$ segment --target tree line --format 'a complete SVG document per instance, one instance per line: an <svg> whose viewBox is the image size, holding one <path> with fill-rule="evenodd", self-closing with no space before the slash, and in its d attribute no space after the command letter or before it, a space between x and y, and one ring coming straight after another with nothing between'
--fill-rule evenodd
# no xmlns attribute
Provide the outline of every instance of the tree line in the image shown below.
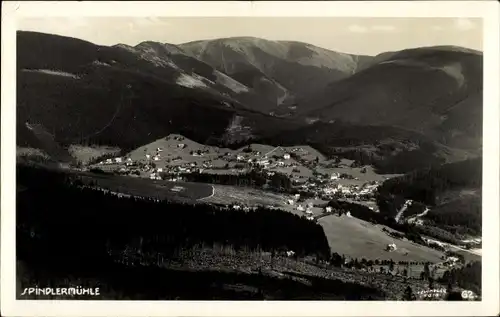
<svg viewBox="0 0 500 317"><path fill-rule="evenodd" d="M470 263L460 268L453 268L450 270L445 271L439 282L446 284L455 285L465 289L470 290L477 294L481 294L482 269L482 265L480 261L475 261Z"/></svg>
<svg viewBox="0 0 500 317"><path fill-rule="evenodd" d="M390 179L385 181L378 189L379 199L387 199L393 196L397 196L418 201L433 206L438 203L437 199L440 194L448 190L467 188L480 188L482 184L482 158L479 158L442 165L442 166L419 170L406 174L403 176Z"/></svg>
<svg viewBox="0 0 500 317"><path fill-rule="evenodd" d="M248 172L236 174L219 174L197 173L181 173L180 176L185 180L189 182L198 182L215 184L261 188L264 186L269 186L269 188L277 191L288 192L292 190L293 186L291 181L287 175L280 173L274 173L270 175L263 171L257 170L252 170ZM167 176L167 173L160 173L160 175Z"/></svg>
<svg viewBox="0 0 500 317"><path fill-rule="evenodd" d="M260 208L252 211L224 210L216 206L201 204L187 204L126 197L119 197L99 191L72 185L68 176L29 167L20 167L18 171L18 182L29 189L20 193L17 200L17 220L19 225L36 228L35 233L44 238L46 251L59 257L65 257L66 253L76 252L75 256L105 256L105 246L111 244L120 247L142 238L144 249L160 249L168 253L180 248L187 248L199 243L212 244L226 244L238 249L244 247L263 250L292 250L300 255L313 254L328 258L329 250L327 239L321 226L298 216L283 211ZM18 243L18 251L33 251L29 244Z"/></svg>

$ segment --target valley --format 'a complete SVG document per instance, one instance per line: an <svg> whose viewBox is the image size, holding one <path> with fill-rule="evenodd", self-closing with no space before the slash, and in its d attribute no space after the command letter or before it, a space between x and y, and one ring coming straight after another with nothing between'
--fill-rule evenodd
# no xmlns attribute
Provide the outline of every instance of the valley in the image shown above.
<svg viewBox="0 0 500 317"><path fill-rule="evenodd" d="M415 292L451 285L455 290L472 289L479 295L477 272L481 270L482 222L482 52L449 46L421 47L369 56L341 53L300 42L267 40L251 37L224 38L176 44L144 41L136 45L98 45L78 39L43 33L17 31L17 205L20 266L28 276L41 276L51 283L59 283L67 267L71 278L103 283L109 298L156 299L160 297L184 299L401 299L408 286ZM188 281L189 287L162 285L169 279ZM157 292L141 285L141 276L145 276ZM119 283L125 276L135 282L130 288ZM90 231L95 235L87 240L82 237Z"/></svg>

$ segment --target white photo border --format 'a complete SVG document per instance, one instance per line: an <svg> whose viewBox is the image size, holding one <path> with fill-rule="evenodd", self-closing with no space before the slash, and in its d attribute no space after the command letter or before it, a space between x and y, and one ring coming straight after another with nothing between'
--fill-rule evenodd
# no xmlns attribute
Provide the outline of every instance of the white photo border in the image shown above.
<svg viewBox="0 0 500 317"><path fill-rule="evenodd" d="M468 316L495 315L499 313L499 177L499 118L499 56L499 4L495 1L400 1L370 2L327 1L277 2L226 1L158 2L140 1L88 2L26 1L19 2L7 1L2 3L2 61L1 154L1 311L4 316L211 316L368 316L399 316L408 315L431 316L445 315ZM16 300L15 291L15 158L16 146L15 142L16 50L16 20L28 17L57 17L81 16L88 17L133 17L190 17L229 16L270 17L455 17L481 18L483 22L484 90L483 117L483 209L482 302L419 302L297 301L75 301Z"/></svg>

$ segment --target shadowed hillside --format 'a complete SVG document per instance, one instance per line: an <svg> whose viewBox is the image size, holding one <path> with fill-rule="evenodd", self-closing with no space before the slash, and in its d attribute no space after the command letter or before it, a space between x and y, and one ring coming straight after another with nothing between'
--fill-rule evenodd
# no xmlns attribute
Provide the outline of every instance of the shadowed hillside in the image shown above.
<svg viewBox="0 0 500 317"><path fill-rule="evenodd" d="M391 125L413 130L433 138L443 143L458 147L476 149L481 148L482 114L482 54L478 52L444 47L430 47L393 52L379 58L379 62L372 65L344 80L329 86L322 92L300 102L304 104L300 109L308 109L302 115L318 118L325 121L337 119L363 125Z"/></svg>
<svg viewBox="0 0 500 317"><path fill-rule="evenodd" d="M245 109L243 105L222 95L196 76L181 69L173 63L159 65L157 60L150 60L122 47L102 47L83 41L65 37L29 32L18 32L18 88L17 117L19 135L18 144L29 142L24 126L25 122L42 125L55 136L55 140L63 145L77 143L111 145L127 149L132 149L172 133L179 133L203 143L209 140L226 143L242 142L266 131L293 126L278 119ZM228 129L236 119L244 129ZM210 67L198 61L197 68Z"/></svg>

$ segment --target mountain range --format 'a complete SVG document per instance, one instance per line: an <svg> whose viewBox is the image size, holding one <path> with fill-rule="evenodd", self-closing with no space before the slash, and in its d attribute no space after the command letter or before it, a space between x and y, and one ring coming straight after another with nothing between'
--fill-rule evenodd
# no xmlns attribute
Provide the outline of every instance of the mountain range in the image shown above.
<svg viewBox="0 0 500 317"><path fill-rule="evenodd" d="M177 45L147 41L132 47L127 45L102 46L74 38L40 33L19 31L17 37L17 142L19 146L43 147L28 127L35 124L43 128L59 144L111 145L130 150L172 133L179 133L200 143L223 146L239 146L251 141L271 144L286 143L308 143L329 154L355 158L378 167L381 172L404 172L429 165L456 161L480 155L482 139L482 52L450 46L416 48L370 56L345 54L299 42L275 41L246 37L198 41Z"/></svg>

